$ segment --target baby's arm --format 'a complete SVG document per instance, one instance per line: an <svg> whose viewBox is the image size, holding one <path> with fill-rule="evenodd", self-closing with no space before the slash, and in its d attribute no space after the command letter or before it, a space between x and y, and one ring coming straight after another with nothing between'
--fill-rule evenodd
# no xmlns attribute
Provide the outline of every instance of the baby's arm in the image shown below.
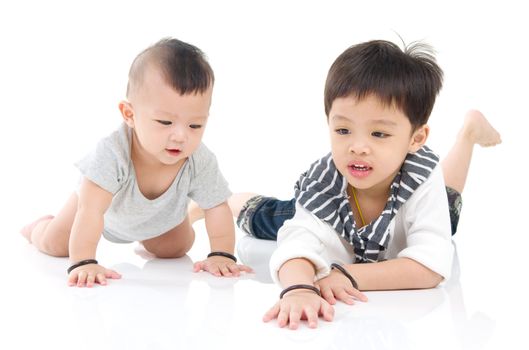
<svg viewBox="0 0 529 350"><path fill-rule="evenodd" d="M103 215L110 205L112 200L112 194L84 177L80 187L78 205L71 232L69 243L70 261L72 265L88 259L95 259L96 255L96 250L103 228ZM121 276L114 271L109 270L98 264L86 264L73 269L69 274L68 281L69 285L85 286L90 287L96 282L103 285L106 284L106 278L120 278Z"/></svg>
<svg viewBox="0 0 529 350"><path fill-rule="evenodd" d="M226 201L221 204L209 209L204 210L205 214L205 223L209 238L211 252L227 253L233 256L235 243L235 230L231 210ZM252 269L244 265L236 264L236 261L224 256L215 255L210 257L205 260L195 263L194 268L195 273L201 270L207 271L216 276L239 276L241 271L252 272Z"/></svg>

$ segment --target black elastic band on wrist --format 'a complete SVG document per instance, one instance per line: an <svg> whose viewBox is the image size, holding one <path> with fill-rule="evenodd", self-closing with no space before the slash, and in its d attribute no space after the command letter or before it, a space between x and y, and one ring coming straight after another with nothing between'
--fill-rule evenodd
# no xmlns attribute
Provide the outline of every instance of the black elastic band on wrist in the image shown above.
<svg viewBox="0 0 529 350"><path fill-rule="evenodd" d="M332 263L331 265L331 269L335 268L336 269L338 270L349 279L353 287L358 290L358 284L356 281L349 273L344 267L336 263Z"/></svg>
<svg viewBox="0 0 529 350"><path fill-rule="evenodd" d="M312 285L304 284L296 284L286 288L280 293L280 297L278 298L282 299L285 294L290 291L298 289L307 289L313 291L321 297L321 293L320 293L319 289Z"/></svg>
<svg viewBox="0 0 529 350"><path fill-rule="evenodd" d="M234 261L235 262L237 262L237 258L233 255L229 253L217 251L216 252L212 252L207 255L207 258L214 256L220 256L228 258Z"/></svg>
<svg viewBox="0 0 529 350"><path fill-rule="evenodd" d="M72 265L67 269L67 273L70 274L70 272L78 267L89 264L98 264L98 261L94 259L87 259L78 262Z"/></svg>

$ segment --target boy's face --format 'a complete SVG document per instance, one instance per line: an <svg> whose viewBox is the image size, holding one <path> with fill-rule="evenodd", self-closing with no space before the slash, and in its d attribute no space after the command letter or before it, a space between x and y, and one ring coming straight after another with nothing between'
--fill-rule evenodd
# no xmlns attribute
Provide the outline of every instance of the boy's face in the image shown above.
<svg viewBox="0 0 529 350"><path fill-rule="evenodd" d="M166 165L172 165L190 156L200 144L208 118L212 94L212 86L202 94L191 94L181 95L165 82L162 75L155 69L149 68L145 73L140 87L129 96L130 102L124 102L120 103L120 109L127 124L135 130L140 151Z"/></svg>
<svg viewBox="0 0 529 350"><path fill-rule="evenodd" d="M340 173L345 176L350 186L362 190L377 190L386 193L400 168L408 152L415 152L425 143L428 133L428 128L425 124L412 133L412 126L405 114L393 106L384 106L377 96L370 95L359 101L354 97L337 98L332 104L328 119L333 159Z"/></svg>

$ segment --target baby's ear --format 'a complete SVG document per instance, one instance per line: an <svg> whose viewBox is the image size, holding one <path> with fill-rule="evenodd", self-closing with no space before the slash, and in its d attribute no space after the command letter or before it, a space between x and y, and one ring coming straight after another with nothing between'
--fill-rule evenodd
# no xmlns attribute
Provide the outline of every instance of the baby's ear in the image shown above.
<svg viewBox="0 0 529 350"><path fill-rule="evenodd" d="M122 100L119 104L119 109L125 122L129 127L133 128L134 126L134 121L133 117L134 115L134 111L132 106L129 101Z"/></svg>
<svg viewBox="0 0 529 350"><path fill-rule="evenodd" d="M429 134L429 125L425 124L419 127L414 131L410 141L409 152L412 153L416 152L425 144Z"/></svg>

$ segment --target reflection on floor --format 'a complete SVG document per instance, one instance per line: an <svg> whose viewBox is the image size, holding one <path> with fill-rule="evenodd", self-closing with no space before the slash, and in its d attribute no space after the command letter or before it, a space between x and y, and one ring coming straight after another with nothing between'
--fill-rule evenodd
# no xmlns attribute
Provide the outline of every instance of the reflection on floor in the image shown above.
<svg viewBox="0 0 529 350"><path fill-rule="evenodd" d="M487 315L487 310L469 313L466 309L457 256L454 265L453 278L440 287L429 290L378 292L368 292L369 302L349 306L339 303L336 307L335 321L331 323L321 321L315 331L303 325L297 332L278 328L275 322L264 323L260 320L265 311L276 302L280 288L271 284L266 260L276 244L245 237L239 238L238 257L256 269L254 273L237 278L217 278L205 273L192 273L192 263L207 253L207 241L200 238L188 256L180 259L154 259L136 244L118 245L101 241L98 259L123 274L123 279L112 281L105 287L83 288L67 287L65 270L68 264L67 259L45 256L17 237L12 244L14 248L4 275L2 304L3 332L3 345L14 344L17 349L37 348L44 349L259 349L428 349L480 349L492 346L491 339L496 331L496 321ZM196 237L206 235L199 226Z"/></svg>

